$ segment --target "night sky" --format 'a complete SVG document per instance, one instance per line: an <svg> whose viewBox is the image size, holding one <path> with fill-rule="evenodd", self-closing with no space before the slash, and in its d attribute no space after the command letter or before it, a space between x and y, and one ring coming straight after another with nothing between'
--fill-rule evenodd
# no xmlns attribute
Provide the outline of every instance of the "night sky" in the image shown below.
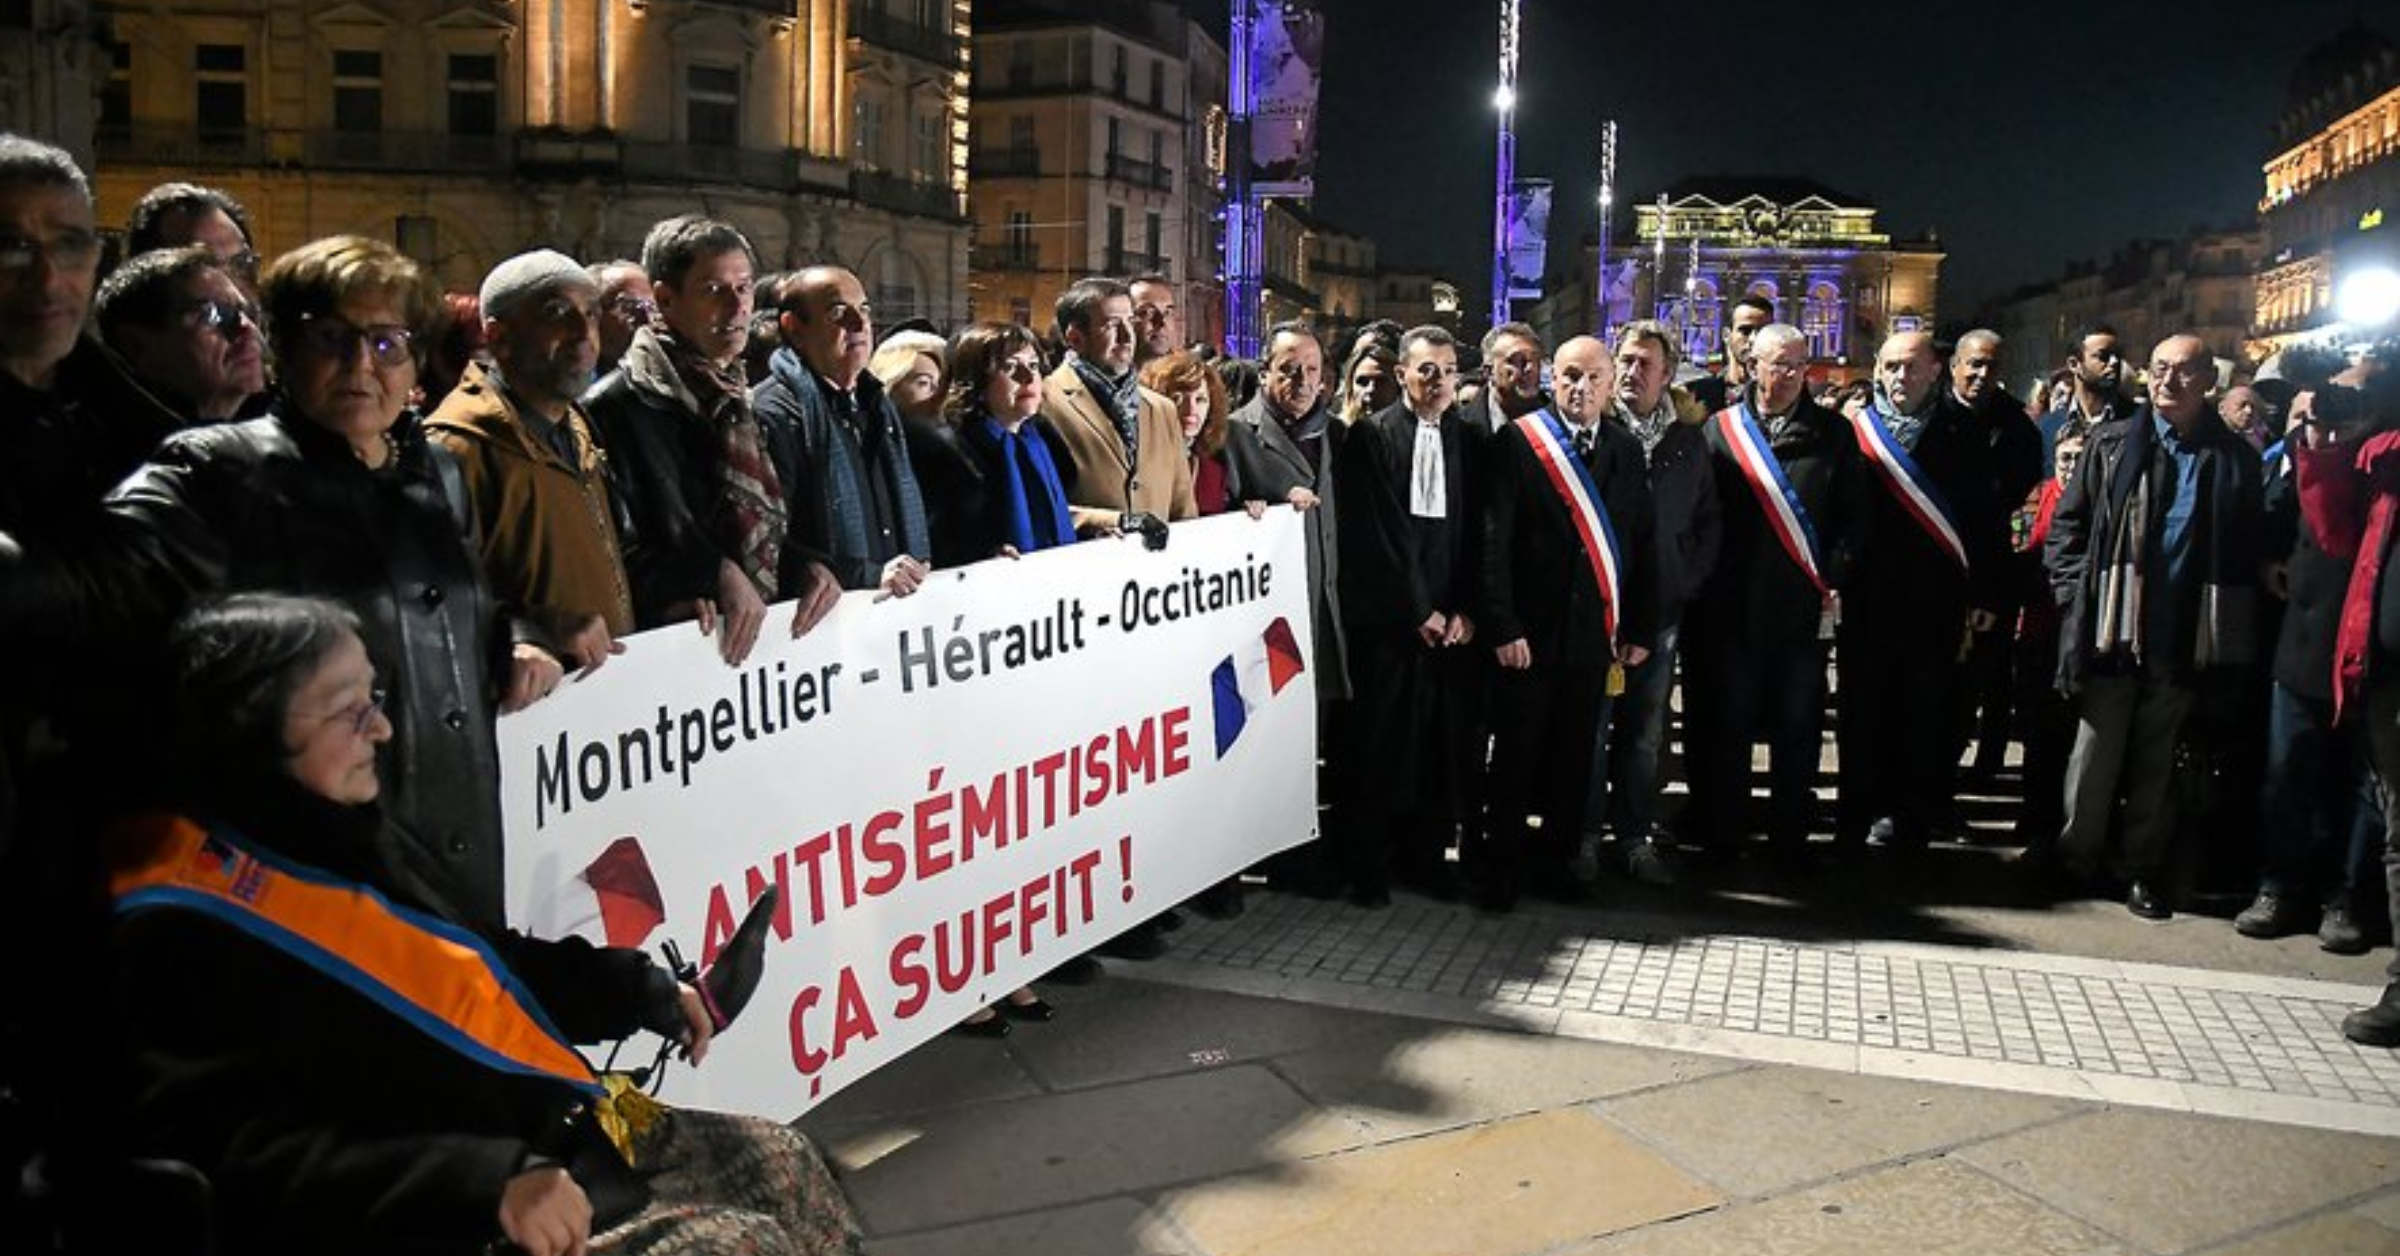
<svg viewBox="0 0 2400 1256"><path fill-rule="evenodd" d="M1881 228L1897 237L1937 230L1946 250L1941 301L1944 320L1964 318L1981 299L2058 276L2069 259L2102 257L2127 240L2247 221L2253 215L2289 75L2304 53L2377 7L2348 0L2283 0L2263 5L2073 2L1770 5L1608 0L1524 0L1517 123L1518 175L1558 181L1552 255L1594 229L1600 120L1619 121L1619 206L1694 174L1808 176L1877 206ZM1328 28L1315 211L1331 223L1375 237L1386 264L1431 265L1463 282L1471 311L1487 306L1499 0L1321 0ZM1193 15L1222 31L1225 0L1191 0Z"/></svg>

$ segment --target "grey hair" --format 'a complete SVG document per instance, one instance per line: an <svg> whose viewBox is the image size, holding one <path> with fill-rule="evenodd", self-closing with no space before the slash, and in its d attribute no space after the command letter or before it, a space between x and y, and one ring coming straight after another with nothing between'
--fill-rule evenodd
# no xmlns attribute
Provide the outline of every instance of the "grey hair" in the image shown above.
<svg viewBox="0 0 2400 1256"><path fill-rule="evenodd" d="M1611 355L1620 354L1634 341L1646 341L1658 345L1664 354L1665 362L1670 372L1681 364L1682 354L1678 339L1666 325L1652 319L1638 319L1619 326Z"/></svg>
<svg viewBox="0 0 2400 1256"><path fill-rule="evenodd" d="M1785 323L1778 322L1767 324L1752 334L1749 343L1752 357L1763 357L1778 351L1786 344L1796 343L1805 346L1808 338L1798 327Z"/></svg>
<svg viewBox="0 0 2400 1256"><path fill-rule="evenodd" d="M65 150L39 140L9 132L0 132L0 184L27 183L63 186L72 189L88 206L93 198L87 176Z"/></svg>
<svg viewBox="0 0 2400 1256"><path fill-rule="evenodd" d="M1497 325L1487 332L1480 342L1479 349L1481 356L1487 359L1492 356L1501 341L1511 337L1524 339L1532 344L1538 353L1544 350L1542 339L1532 326L1523 322L1511 321Z"/></svg>
<svg viewBox="0 0 2400 1256"><path fill-rule="evenodd" d="M1995 331L1988 328L1976 328L1965 333L1959 337L1954 347L1954 352L1966 352L1972 344L1987 344L1996 352L2004 343L2003 338Z"/></svg>

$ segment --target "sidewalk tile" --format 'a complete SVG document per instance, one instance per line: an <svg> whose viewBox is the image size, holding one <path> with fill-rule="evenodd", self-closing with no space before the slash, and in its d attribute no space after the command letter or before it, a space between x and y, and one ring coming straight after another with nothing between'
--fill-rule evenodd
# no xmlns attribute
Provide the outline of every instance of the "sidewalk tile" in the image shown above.
<svg viewBox="0 0 2400 1256"><path fill-rule="evenodd" d="M901 1058L857 1080L810 1111L800 1122L810 1132L869 1118L948 1109L1039 1094L1042 1089L1001 1043L946 1035L924 1043Z"/></svg>
<svg viewBox="0 0 2400 1256"><path fill-rule="evenodd" d="M1763 1196L1881 1162L2006 1132L2076 1110L2077 1105L2058 1099L1789 1068L1769 1067L1600 1103L1599 1110L1736 1196Z"/></svg>
<svg viewBox="0 0 2400 1256"><path fill-rule="evenodd" d="M2110 1110L1962 1149L1957 1155L2064 1211L2079 1216L2154 1251L2181 1251L2226 1238L2389 1183L2400 1174L2400 1141L2279 1126L2129 1110Z"/></svg>
<svg viewBox="0 0 2400 1256"><path fill-rule="evenodd" d="M1568 1249L1559 1256L1818 1256L1996 1256L2132 1256L2129 1250L2087 1225L2053 1211L1965 1167L1942 1160L1928 1160L1774 1199L1614 1237L1585 1247Z"/></svg>
<svg viewBox="0 0 2400 1256"><path fill-rule="evenodd" d="M1050 1025L1020 1025L1008 1040L1012 1053L1035 1078L1051 1089L1071 1090L1282 1054L1375 1031L1397 1033L1418 1022L1279 999L1263 999L1147 983L1129 984L1127 995L1102 1006L1065 1011Z"/></svg>
<svg viewBox="0 0 2400 1256"><path fill-rule="evenodd" d="M2300 1224L2275 1230L2227 1247L2212 1250L2208 1256L2390 1256L2400 1249L2400 1233L2355 1213L2337 1213L2313 1218Z"/></svg>
<svg viewBox="0 0 2400 1256"><path fill-rule="evenodd" d="M1584 1112L1568 1111L1534 1115L1309 1161L1280 1174L1250 1174L1170 1192L1164 1201L1178 1225L1213 1256L1455 1256L1461 1253L1528 1253L1709 1208L1718 1201L1714 1193Z"/></svg>
<svg viewBox="0 0 2400 1256"><path fill-rule="evenodd" d="M974 1219L1097 1199L1259 1168L1299 1155L1286 1146L1287 1131L1315 1115L1304 1099L1261 1067L1237 1066L1181 1076L928 1114L912 1121L914 1136L864 1167L845 1166L845 1185L871 1233L939 1227ZM871 1137L875 1124L818 1130L826 1145L838 1147Z"/></svg>
<svg viewBox="0 0 2400 1256"><path fill-rule="evenodd" d="M1028 1215L870 1241L867 1256L1090 1256L1205 1256L1137 1200L1118 1198L1064 1207Z"/></svg>
<svg viewBox="0 0 2400 1256"><path fill-rule="evenodd" d="M1495 1030L1421 1028L1407 1036L1377 1034L1284 1057L1273 1066L1299 1090L1356 1131L1355 1143L1386 1142L1410 1135L1539 1110L1569 1106L1605 1096L1707 1076L1740 1067L1738 1062Z"/></svg>

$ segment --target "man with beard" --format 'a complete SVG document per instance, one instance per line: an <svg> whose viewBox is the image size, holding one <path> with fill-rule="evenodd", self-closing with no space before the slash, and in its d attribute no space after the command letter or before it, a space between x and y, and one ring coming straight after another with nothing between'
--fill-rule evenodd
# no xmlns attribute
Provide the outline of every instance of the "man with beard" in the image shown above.
<svg viewBox="0 0 2400 1256"><path fill-rule="evenodd" d="M1775 320L1772 302L1758 295L1745 295L1734 304L1723 332L1724 369L1721 374L1695 379L1690 386L1690 392L1707 414L1714 415L1739 398L1750 381L1751 341L1756 332Z"/></svg>
<svg viewBox="0 0 2400 1256"><path fill-rule="evenodd" d="M2081 464L2056 508L2046 558L2061 615L2059 683L2077 702L2078 727L2068 766L2065 825L2057 849L2071 871L2089 880L2101 870L2117 800L2124 801L2116 871L2130 886L2125 905L2136 916L2157 921L2172 914L2163 883L2176 826L2170 790L2178 742L2211 675L2248 667L2256 660L2261 489L2259 457L2216 418L2206 396L2216 381L2215 361L2196 336L2176 334L2151 354L2151 403L2094 429Z"/></svg>
<svg viewBox="0 0 2400 1256"><path fill-rule="evenodd" d="M1494 648L1489 831L1478 859L1483 906L1508 912L1527 887L1573 902L1586 894L1567 867L1583 825L1595 741L1613 674L1643 665L1655 640L1657 585L1651 498L1640 443L1627 429L1603 421L1613 402L1613 366L1605 343L1579 336L1561 345L1553 365L1559 406L1516 419L1494 437L1486 458L1482 582L1485 617L1478 634Z"/></svg>
<svg viewBox="0 0 2400 1256"><path fill-rule="evenodd" d="M1950 729L1968 633L1993 627L2005 552L2002 518L1993 508L1988 442L1975 415L1950 397L1929 333L1908 331L1888 338L1876 358L1874 399L1865 414L1849 421L1874 486L1844 592L1840 632L1840 840L1855 841L1864 835L1901 851L1920 850L1947 812L1955 753Z"/></svg>
<svg viewBox="0 0 2400 1256"><path fill-rule="evenodd" d="M786 491L793 547L828 566L844 589L876 589L895 597L913 593L930 573L931 540L926 511L897 410L879 379L866 369L876 346L871 311L857 276L838 266L817 266L783 280L778 325L784 344L769 359L769 376L753 391L753 401Z"/></svg>
<svg viewBox="0 0 2400 1256"><path fill-rule="evenodd" d="M1628 670L1625 691L1611 703L1595 748L1589 806L1575 871L1580 879L1598 875L1598 832L1605 818L1618 835L1618 854L1630 876L1655 886L1673 883L1674 870L1656 844L1659 769L1681 625L1686 605L1707 580L1716 562L1721 525L1717 486L1703 433L1707 415L1669 386L1679 360L1678 339L1667 326L1639 319L1618 329L1614 362L1616 377L1611 421L1634 435L1642 448L1655 515L1658 603L1656 641L1647 661Z"/></svg>
<svg viewBox="0 0 2400 1256"><path fill-rule="evenodd" d="M475 525L480 557L496 597L548 628L563 657L584 669L599 666L635 626L632 594L622 557L604 458L578 400L591 386L595 364L598 287L586 270L564 255L547 249L517 255L494 268L481 286L478 300L489 363L475 362L426 422L427 435L452 453Z"/></svg>
<svg viewBox="0 0 2400 1256"><path fill-rule="evenodd" d="M1172 284L1164 275L1146 274L1131 280L1128 286L1137 338L1135 364L1137 369L1180 348L1182 332Z"/></svg>
<svg viewBox="0 0 2400 1256"><path fill-rule="evenodd" d="M643 263L658 304L657 320L637 330L618 369L596 386L585 403L616 466L631 531L625 555L638 627L692 619L719 638L720 654L730 666L746 660L763 625L767 603L788 595L798 600L791 632L803 634L831 609L841 590L830 571L794 550L786 566L787 504L739 366L751 322L754 266L748 240L732 225L694 214L655 224L644 241Z"/></svg>
<svg viewBox="0 0 2400 1256"><path fill-rule="evenodd" d="M2074 391L2068 404L2043 416L2037 425L2042 438L2042 465L2048 467L2059 439L2068 436L2086 436L2102 424L2129 415L2134 408L2122 389L2124 362L2117 331L2108 324L2095 322L2077 328L2066 365L2072 378Z"/></svg>
<svg viewBox="0 0 2400 1256"><path fill-rule="evenodd" d="M213 253L201 246L142 253L119 267L100 288L95 320L103 342L120 355L136 382L172 411L183 424L224 422L241 416L265 390L264 350L257 307Z"/></svg>
<svg viewBox="0 0 2400 1256"><path fill-rule="evenodd" d="M1958 338L1949 370L1951 400L1972 412L1986 441L1992 487L1989 504L2005 528L2030 508L2029 498L2045 476L2040 429L2000 383L2002 339L1989 329L1975 329ZM2001 578L1989 588L1997 600L1993 625L1976 630L1956 708L1953 737L1954 759L1970 735L1977 741L1971 776L1986 782L2000 769L2009 739L2014 687L2011 664L2015 620L2023 592L2038 585L2038 557L2013 551L2000 556Z"/></svg>
<svg viewBox="0 0 2400 1256"><path fill-rule="evenodd" d="M1134 365L1137 335L1128 288L1114 279L1095 277L1077 281L1063 292L1055 305L1059 339L1068 352L1059 367L1047 377L1042 415L1068 454L1074 468L1067 487L1078 533L1086 536L1116 530L1137 514L1163 521L1196 517L1197 512L1180 428L1171 401L1139 387Z"/></svg>
<svg viewBox="0 0 2400 1256"><path fill-rule="evenodd" d="M1462 417L1470 424L1493 433L1523 415L1534 413L1551 404L1542 387L1543 348L1539 335L1529 325L1511 322L1495 327L1482 339L1480 351L1489 385L1461 406Z"/></svg>
<svg viewBox="0 0 2400 1256"><path fill-rule="evenodd" d="M1342 830L1353 901L1372 908L1387 905L1390 875L1437 898L1455 899L1458 889L1446 855L1451 835L1473 796L1467 778L1476 660L1465 650L1476 634L1470 611L1477 595L1475 531L1484 432L1461 421L1454 404L1458 372L1456 342L1446 330L1430 324L1405 333L1400 364L1402 399L1354 425L1341 444L1335 472L1346 508L1340 538L1344 623L1353 636L1351 660L1355 704L1345 724L1351 730L1355 820Z"/></svg>
<svg viewBox="0 0 2400 1256"><path fill-rule="evenodd" d="M1717 567L1690 609L1684 636L1690 800L1681 837L1707 850L1722 850L1742 822L1737 810L1749 796L1750 748L1763 734L1771 753L1768 833L1777 858L1788 862L1802 855L1811 826L1825 712L1826 654L1837 620L1836 592L1846 580L1865 511L1866 471L1849 422L1809 400L1806 386L1807 346L1804 334L1789 324L1770 323L1751 337L1750 383L1734 404L1710 419L1706 430L1724 523Z"/></svg>

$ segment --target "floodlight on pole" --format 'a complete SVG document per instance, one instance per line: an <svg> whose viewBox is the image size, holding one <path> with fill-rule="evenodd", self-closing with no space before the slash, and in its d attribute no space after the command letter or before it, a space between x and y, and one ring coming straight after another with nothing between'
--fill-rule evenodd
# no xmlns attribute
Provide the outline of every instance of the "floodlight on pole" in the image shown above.
<svg viewBox="0 0 2400 1256"><path fill-rule="evenodd" d="M1493 326L1509 321L1509 259L1511 240L1510 202L1514 175L1513 111L1516 101L1520 0L1502 0L1499 52L1499 85L1492 100L1498 113L1498 143L1496 165L1495 250L1492 272L1491 310Z"/></svg>
<svg viewBox="0 0 2400 1256"><path fill-rule="evenodd" d="M1600 188L1597 199L1599 213L1594 290L1595 310L1595 334L1607 339L1609 332L1608 260L1617 150L1617 123L1607 119L1602 126Z"/></svg>
<svg viewBox="0 0 2400 1256"><path fill-rule="evenodd" d="M2342 277L2336 286L2335 307L2337 317L2354 329L2363 332L2378 331L2400 318L2400 272L2382 264L2359 269Z"/></svg>

